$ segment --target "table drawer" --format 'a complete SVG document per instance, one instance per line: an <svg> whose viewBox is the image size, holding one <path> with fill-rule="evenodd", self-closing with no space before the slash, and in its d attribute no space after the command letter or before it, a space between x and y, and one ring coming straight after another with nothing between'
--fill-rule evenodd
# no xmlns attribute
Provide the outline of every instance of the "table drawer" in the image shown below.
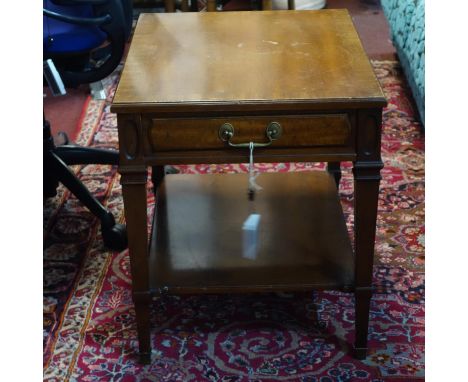
<svg viewBox="0 0 468 382"><path fill-rule="evenodd" d="M352 132L350 120L347 114L324 114L322 115L282 116L243 117L233 117L193 119L185 118L161 119L157 118L153 119L149 127L149 137L150 147L153 152L170 151L220 149L229 147L229 143L220 136L220 127L225 124L230 124L233 132L230 142L234 144L253 142L258 143L268 143L267 128L273 122L280 126L280 136L272 142L271 146L278 148L299 148L323 146L352 146Z"/></svg>

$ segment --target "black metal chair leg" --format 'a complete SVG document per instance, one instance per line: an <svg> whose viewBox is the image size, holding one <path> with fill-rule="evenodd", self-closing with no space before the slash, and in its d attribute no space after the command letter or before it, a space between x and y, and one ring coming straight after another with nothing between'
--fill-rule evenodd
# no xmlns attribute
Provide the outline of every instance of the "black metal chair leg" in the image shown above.
<svg viewBox="0 0 468 382"><path fill-rule="evenodd" d="M101 229L104 242L107 247L116 250L124 250L127 246L127 238L125 225L120 224L116 224L113 216L88 190L83 184L68 167L60 157L53 152L49 152L49 154L46 158L48 167L56 175L57 179L75 195L92 213L100 219L101 223Z"/></svg>
<svg viewBox="0 0 468 382"><path fill-rule="evenodd" d="M101 164L118 165L119 161L119 153L115 150L103 149L88 147L84 147L76 145L63 145L61 146L55 147L54 152L59 157L68 165L83 164Z"/></svg>
<svg viewBox="0 0 468 382"><path fill-rule="evenodd" d="M53 175L49 174L45 171L44 170L43 177L43 197L46 198L55 197L57 194L57 188L59 184L57 180Z"/></svg>
<svg viewBox="0 0 468 382"><path fill-rule="evenodd" d="M46 167L44 167L43 176L43 198L55 197L57 193L58 181L55 175L49 171L46 170ZM47 160L48 153L55 149L54 139L53 139L49 122L44 117L43 124L43 152L44 154L43 159L43 163L46 164Z"/></svg>

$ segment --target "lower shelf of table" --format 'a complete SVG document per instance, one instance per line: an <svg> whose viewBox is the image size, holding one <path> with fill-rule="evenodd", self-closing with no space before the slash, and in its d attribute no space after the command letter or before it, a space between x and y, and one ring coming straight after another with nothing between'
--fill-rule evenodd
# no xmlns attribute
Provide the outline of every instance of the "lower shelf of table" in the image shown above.
<svg viewBox="0 0 468 382"><path fill-rule="evenodd" d="M257 192L253 201L249 200L247 192L248 179L247 174L167 175L158 189L150 248L150 274L152 292L187 293L257 292L280 290L335 289L351 289L354 281L354 264L353 253L333 178L326 172L314 171L294 173L263 173L256 180L263 189ZM243 244L242 227L244 221L253 212L261 215L259 227L259 249L255 259L244 258L242 248Z"/></svg>

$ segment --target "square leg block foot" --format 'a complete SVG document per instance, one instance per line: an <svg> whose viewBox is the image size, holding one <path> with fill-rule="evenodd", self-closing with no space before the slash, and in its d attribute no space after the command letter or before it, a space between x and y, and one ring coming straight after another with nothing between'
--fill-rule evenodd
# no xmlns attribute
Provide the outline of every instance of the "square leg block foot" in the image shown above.
<svg viewBox="0 0 468 382"><path fill-rule="evenodd" d="M354 348L354 358L359 359L357 360L362 360L366 359L367 355L368 348Z"/></svg>

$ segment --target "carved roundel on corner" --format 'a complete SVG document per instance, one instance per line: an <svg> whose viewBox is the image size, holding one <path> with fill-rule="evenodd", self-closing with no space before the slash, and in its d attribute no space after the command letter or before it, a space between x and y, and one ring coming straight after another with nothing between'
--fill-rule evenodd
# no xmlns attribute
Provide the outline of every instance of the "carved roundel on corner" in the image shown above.
<svg viewBox="0 0 468 382"><path fill-rule="evenodd" d="M131 160L135 159L139 151L139 140L138 127L136 123L133 119L129 119L124 122L124 128L122 129L124 137L123 138L123 146L125 155L127 159Z"/></svg>

